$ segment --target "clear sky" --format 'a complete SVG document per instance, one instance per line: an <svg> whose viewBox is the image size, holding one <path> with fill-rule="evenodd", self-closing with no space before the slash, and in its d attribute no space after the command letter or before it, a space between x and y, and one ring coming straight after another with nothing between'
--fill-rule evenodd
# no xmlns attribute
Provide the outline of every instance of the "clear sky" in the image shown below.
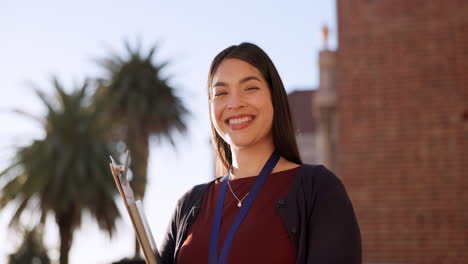
<svg viewBox="0 0 468 264"><path fill-rule="evenodd" d="M50 77L55 75L70 89L87 77L98 77L102 72L92 60L108 55L113 51L122 53L124 39L135 41L140 38L144 49L155 43L160 44L155 60L167 60L171 62L165 74L172 77L170 81L193 114L187 121L189 132L184 136L177 136L177 149L171 148L167 142L152 141L149 166L149 184L144 204L146 213L157 243L159 244L177 199L193 185L210 180L213 176L213 163L209 140L209 127L205 87L208 68L212 58L220 51L230 45L246 41L256 43L268 53L278 69L288 92L298 89L315 88L318 84L318 52L322 48L321 27L326 22L330 27L330 47L336 48L336 9L334 0L305 1L249 1L245 0L229 1L148 1L101 0L97 1L46 0L40 1L2 0L0 7L0 171L7 165L15 146L27 144L33 139L43 137L43 130L33 121L11 113L10 109L18 109L37 114L45 113L30 84L38 85L45 92L51 92ZM122 211L123 217L118 223L118 233L111 239L98 230L96 223L85 214L81 227L76 233L70 256L70 263L109 263L133 254L133 231L126 212ZM7 224L15 207L11 205L0 212L0 263L6 262L6 256L15 250L21 240L17 233L8 229ZM53 218L49 217L46 227L45 242L53 259L58 259L58 232ZM37 219L36 215L26 213L21 221L27 225L33 225ZM5 183L0 178L0 188Z"/></svg>

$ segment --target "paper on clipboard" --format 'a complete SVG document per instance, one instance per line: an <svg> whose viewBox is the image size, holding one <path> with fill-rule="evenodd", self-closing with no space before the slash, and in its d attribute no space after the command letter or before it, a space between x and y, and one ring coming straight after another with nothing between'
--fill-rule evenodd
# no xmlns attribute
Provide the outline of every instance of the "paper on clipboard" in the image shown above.
<svg viewBox="0 0 468 264"><path fill-rule="evenodd" d="M161 264L160 256L153 238L152 233L144 213L142 205L140 200L135 201L134 194L127 179L127 172L129 164L129 152L127 151L124 165L118 165L112 157L110 157L112 162L110 165L111 171L120 194L122 198L134 228L137 238L146 260L147 264Z"/></svg>

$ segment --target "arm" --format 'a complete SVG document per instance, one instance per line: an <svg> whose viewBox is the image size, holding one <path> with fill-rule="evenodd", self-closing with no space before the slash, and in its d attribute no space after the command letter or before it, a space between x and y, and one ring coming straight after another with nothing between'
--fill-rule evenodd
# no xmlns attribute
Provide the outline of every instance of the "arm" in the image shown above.
<svg viewBox="0 0 468 264"><path fill-rule="evenodd" d="M195 186L184 194L178 201L165 235L161 244L160 253L162 264L173 264L176 260L176 250L178 251L179 244L184 242L183 241L185 234L182 234L187 227L189 223L195 219L198 214L191 210L195 207L200 207L205 192L208 187L212 182Z"/></svg>
<svg viewBox="0 0 468 264"><path fill-rule="evenodd" d="M180 201L179 201L174 211L170 222L165 235L164 236L161 244L160 251L161 260L162 264L174 264L174 255L176 243L177 231L177 226L179 221L180 215Z"/></svg>
<svg viewBox="0 0 468 264"><path fill-rule="evenodd" d="M319 175L316 179L312 193L312 210L309 215L308 242L308 252L307 263L322 264L362 264L362 259L361 238L358 224L351 202L341 181L329 170L321 165Z"/></svg>

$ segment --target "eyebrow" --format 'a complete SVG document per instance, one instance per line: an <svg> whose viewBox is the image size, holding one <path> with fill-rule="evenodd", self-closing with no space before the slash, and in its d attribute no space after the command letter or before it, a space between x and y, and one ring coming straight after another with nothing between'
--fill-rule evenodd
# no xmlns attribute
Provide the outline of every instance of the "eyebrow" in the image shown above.
<svg viewBox="0 0 468 264"><path fill-rule="evenodd" d="M263 82L257 77L253 76L250 76L246 77L240 80L239 83L240 84L244 83L251 80L256 80L260 82ZM227 83L223 82L217 82L211 87L222 86L228 86Z"/></svg>

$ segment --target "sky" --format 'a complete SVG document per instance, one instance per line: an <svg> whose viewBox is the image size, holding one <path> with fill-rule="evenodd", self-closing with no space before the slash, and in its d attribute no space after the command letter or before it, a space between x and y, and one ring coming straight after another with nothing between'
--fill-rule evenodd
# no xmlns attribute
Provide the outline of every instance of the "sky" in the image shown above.
<svg viewBox="0 0 468 264"><path fill-rule="evenodd" d="M206 94L206 81L208 68L214 56L223 49L231 45L247 41L257 44L267 52L275 64L288 92L318 87L318 53L323 46L321 27L326 23L330 29L330 48L337 48L336 5L334 0L302 1L203 1L138 1L108 0L93 1L49 0L38 1L2 0L0 6L0 169L4 169L9 163L16 147L25 145L44 136L44 132L36 122L13 113L13 108L38 115L44 114L45 110L31 88L38 87L47 94L52 93L51 77L56 76L70 91L86 78L97 78L104 73L94 61L114 53L124 54L124 40L134 44L140 42L144 51L153 45L158 45L155 61L170 61L164 74L170 77L170 83L192 113L187 120L188 132L184 135L177 135L175 149L168 142L151 140L148 174L149 182L144 203L146 214L157 244L161 241L177 199L193 185L209 181L213 176L213 158L209 142L210 134ZM70 254L70 264L86 263L93 264L110 263L133 255L134 239L130 221L119 200L122 217L117 223L117 233L110 239L86 213L81 226L76 232ZM6 263L7 255L13 252L21 242L20 234L7 226L16 205L8 205L0 214L0 263ZM53 260L58 260L58 231L53 218L49 217L46 224L44 241ZM32 212L26 212L21 221L26 226L33 226L37 221L37 216ZM6 181L0 179L0 189Z"/></svg>

